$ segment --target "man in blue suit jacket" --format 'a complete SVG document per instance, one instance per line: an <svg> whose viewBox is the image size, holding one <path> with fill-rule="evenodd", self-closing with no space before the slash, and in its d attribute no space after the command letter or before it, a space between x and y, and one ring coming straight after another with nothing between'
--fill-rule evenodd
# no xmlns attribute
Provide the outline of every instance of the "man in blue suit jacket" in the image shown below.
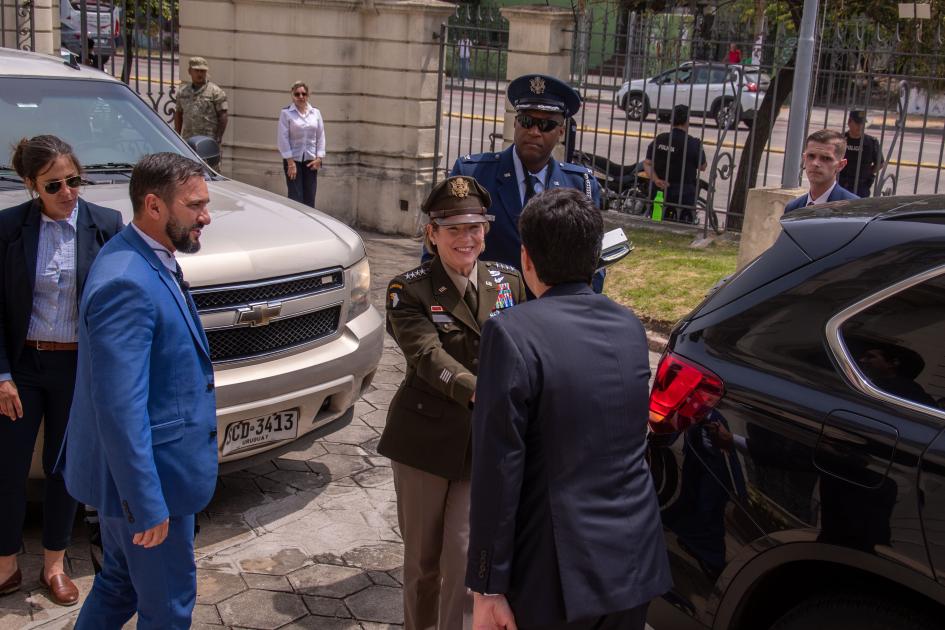
<svg viewBox="0 0 945 630"><path fill-rule="evenodd" d="M804 153L804 169L810 184L810 191L786 204L784 210L785 214L801 208L842 200L858 199L859 197L839 185L836 179L848 162L845 158L846 148L846 139L841 133L823 128L811 134L806 141Z"/></svg>
<svg viewBox="0 0 945 630"><path fill-rule="evenodd" d="M453 167L450 176L463 175L473 177L490 193L492 204L487 211L496 217L486 236L486 247L479 259L486 261L496 261L519 268L521 241L518 230L518 219L526 202L534 195L547 189L572 188L582 191L599 209L601 198L599 185L588 168L552 159L552 152L563 138L567 118L575 115L581 108L581 96L571 87L554 77L533 74L521 76L509 83L506 96L517 111L514 127L514 144L500 153L485 153L458 158ZM594 286L597 293L603 289L604 273L595 275Z"/></svg>
<svg viewBox="0 0 945 630"><path fill-rule="evenodd" d="M130 191L135 220L102 248L90 271L80 305L78 374L62 460L67 488L77 500L98 508L105 560L75 625L78 630L118 630L137 611L139 630L189 628L196 595L196 573L193 552L194 514L207 505L214 491L217 471L215 397L208 343L173 252L197 252L201 230L210 222L208 193L202 165L177 154L164 153L143 157L132 173Z"/></svg>
<svg viewBox="0 0 945 630"><path fill-rule="evenodd" d="M521 215L522 273L538 299L508 309L483 325L472 428L473 440L470 527L466 583L474 593L473 627L557 630L604 629L643 630L648 602L670 589L671 581L657 499L645 457L648 410L649 354L642 325L630 310L592 292L589 283L599 258L603 226L601 215L580 192L565 189L546 192L531 202Z"/></svg>

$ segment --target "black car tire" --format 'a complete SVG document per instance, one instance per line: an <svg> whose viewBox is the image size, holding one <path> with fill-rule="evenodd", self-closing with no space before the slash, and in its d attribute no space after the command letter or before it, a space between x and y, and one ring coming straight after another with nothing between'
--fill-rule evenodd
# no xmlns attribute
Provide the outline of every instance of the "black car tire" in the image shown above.
<svg viewBox="0 0 945 630"><path fill-rule="evenodd" d="M625 104L626 115L628 119L637 121L645 119L649 112L646 96L640 93L630 93L626 99Z"/></svg>
<svg viewBox="0 0 945 630"><path fill-rule="evenodd" d="M907 628L911 630L932 630L939 627L928 616L882 599L860 595L833 594L815 597L804 601L792 609L773 624L769 630L901 630Z"/></svg>

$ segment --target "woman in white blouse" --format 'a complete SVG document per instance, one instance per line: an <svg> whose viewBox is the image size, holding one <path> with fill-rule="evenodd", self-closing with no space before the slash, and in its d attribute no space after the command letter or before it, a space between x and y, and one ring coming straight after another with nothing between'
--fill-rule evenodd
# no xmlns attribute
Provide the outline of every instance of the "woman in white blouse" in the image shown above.
<svg viewBox="0 0 945 630"><path fill-rule="evenodd" d="M277 145L282 157L289 198L314 208L317 183L317 171L321 168L325 150L324 122L319 110L308 103L309 88L304 82L298 81L291 86L292 103L281 111L278 124Z"/></svg>

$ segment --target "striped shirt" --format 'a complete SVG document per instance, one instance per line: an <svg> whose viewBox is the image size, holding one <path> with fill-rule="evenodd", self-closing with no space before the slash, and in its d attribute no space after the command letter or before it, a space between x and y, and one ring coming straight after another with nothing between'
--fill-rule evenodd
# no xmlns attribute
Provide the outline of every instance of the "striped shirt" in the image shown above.
<svg viewBox="0 0 945 630"><path fill-rule="evenodd" d="M78 202L70 216L63 220L53 220L42 212L37 255L32 310L27 336L29 340L61 342L76 342L78 337L78 312L76 262L76 226L78 211Z"/></svg>

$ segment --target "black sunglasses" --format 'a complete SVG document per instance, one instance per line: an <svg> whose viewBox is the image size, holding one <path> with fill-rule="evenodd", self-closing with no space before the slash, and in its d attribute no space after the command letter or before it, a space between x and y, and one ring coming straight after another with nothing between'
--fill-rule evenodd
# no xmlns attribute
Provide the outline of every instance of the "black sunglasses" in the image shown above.
<svg viewBox="0 0 945 630"><path fill-rule="evenodd" d="M298 97L302 97L307 96L307 92L295 92L294 91L293 96Z"/></svg>
<svg viewBox="0 0 945 630"><path fill-rule="evenodd" d="M563 123L551 119L537 118L527 114L518 114L515 119L523 128L528 129L537 126L540 131L546 133L555 129Z"/></svg>
<svg viewBox="0 0 945 630"><path fill-rule="evenodd" d="M82 183L82 178L78 175L45 183L43 187L47 194L55 194L60 191L64 182L69 188L76 189L80 187Z"/></svg>

